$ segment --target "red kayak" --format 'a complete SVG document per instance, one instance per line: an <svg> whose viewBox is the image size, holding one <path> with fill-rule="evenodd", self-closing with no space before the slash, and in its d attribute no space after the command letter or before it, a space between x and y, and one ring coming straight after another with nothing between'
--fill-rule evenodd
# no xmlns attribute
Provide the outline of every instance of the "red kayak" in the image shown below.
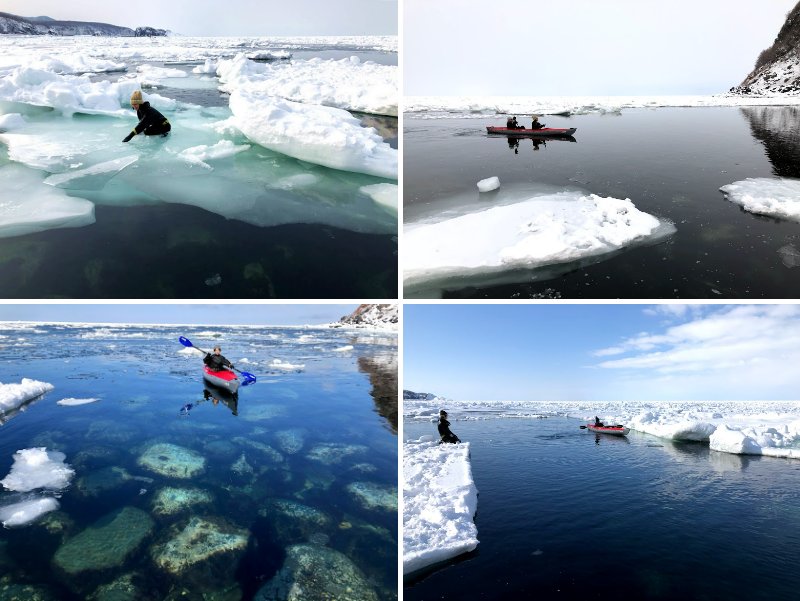
<svg viewBox="0 0 800 601"><path fill-rule="evenodd" d="M600 433L615 435L620 436L624 436L628 434L630 429L621 425L607 426L598 426L594 424L587 424L586 428L592 431Z"/></svg>
<svg viewBox="0 0 800 601"><path fill-rule="evenodd" d="M227 391L232 394L236 394L240 383L235 372L228 370L214 371L204 364L203 369L203 377L206 382L212 385Z"/></svg>
<svg viewBox="0 0 800 601"><path fill-rule="evenodd" d="M571 136L575 133L577 128L551 128L529 129L517 129L502 127L487 126L487 133L492 134L497 134L509 136L530 136L553 137L560 137Z"/></svg>

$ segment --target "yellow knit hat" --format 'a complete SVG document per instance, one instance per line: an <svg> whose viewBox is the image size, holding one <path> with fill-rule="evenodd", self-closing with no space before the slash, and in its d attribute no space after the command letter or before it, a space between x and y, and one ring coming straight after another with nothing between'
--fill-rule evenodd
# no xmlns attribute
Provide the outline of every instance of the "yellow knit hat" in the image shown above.
<svg viewBox="0 0 800 601"><path fill-rule="evenodd" d="M141 105L143 101L142 94L141 90L136 90L132 93L131 97L131 101L130 99L131 104Z"/></svg>

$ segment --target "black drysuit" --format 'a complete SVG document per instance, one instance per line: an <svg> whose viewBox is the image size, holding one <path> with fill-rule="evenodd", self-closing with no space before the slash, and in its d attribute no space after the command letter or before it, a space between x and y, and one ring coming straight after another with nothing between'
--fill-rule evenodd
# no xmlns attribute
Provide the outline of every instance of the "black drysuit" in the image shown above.
<svg viewBox="0 0 800 601"><path fill-rule="evenodd" d="M233 364L222 355L218 355L207 353L204 359L204 364L208 366L212 371L221 371L226 367L233 368Z"/></svg>
<svg viewBox="0 0 800 601"><path fill-rule="evenodd" d="M171 130L171 126L168 120L157 110L151 106L149 102L144 102L137 110L137 116L140 120L132 132L122 141L127 142L135 135L143 133L146 135L162 135L167 133Z"/></svg>
<svg viewBox="0 0 800 601"><path fill-rule="evenodd" d="M440 442L451 443L456 443L461 442L455 434L450 431L449 426L450 424L448 420L442 417L440 417L437 427L439 433L441 438Z"/></svg>

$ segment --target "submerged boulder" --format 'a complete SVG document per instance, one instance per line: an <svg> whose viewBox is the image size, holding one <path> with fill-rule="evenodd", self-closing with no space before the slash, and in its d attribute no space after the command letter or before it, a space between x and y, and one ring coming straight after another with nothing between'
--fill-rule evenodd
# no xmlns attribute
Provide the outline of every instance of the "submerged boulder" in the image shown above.
<svg viewBox="0 0 800 601"><path fill-rule="evenodd" d="M356 444L330 443L321 443L314 446L308 453L307 458L327 465L331 465L340 463L347 457L356 454L362 454L368 452L368 447Z"/></svg>
<svg viewBox="0 0 800 601"><path fill-rule="evenodd" d="M264 508L259 511L259 515L268 519L273 529L273 533L276 540L283 544L299 543L311 540L313 536L331 528L333 523L332 519L325 513L317 509L294 501L283 499L271 499L266 502Z"/></svg>
<svg viewBox="0 0 800 601"><path fill-rule="evenodd" d="M321 601L336 600L359 601L378 601L378 596L361 571L351 560L341 553L327 547L311 544L300 544L288 547L286 559L283 566L272 580L259 590L255 597L255 601Z"/></svg>
<svg viewBox="0 0 800 601"><path fill-rule="evenodd" d="M142 510L131 507L125 507L107 515L62 545L55 554L53 561L63 571L70 575L75 575L88 570L101 570L121 566L126 558L131 555L151 532L154 526L152 518Z"/></svg>
<svg viewBox="0 0 800 601"><path fill-rule="evenodd" d="M159 568L176 575L215 556L235 552L241 552L246 548L249 534L246 530L240 529L230 525L221 520L210 520L194 516L189 521L187 525L170 539L163 543L155 546L151 550L151 555L155 563Z"/></svg>
<svg viewBox="0 0 800 601"><path fill-rule="evenodd" d="M166 487L159 490L153 501L153 513L160 515L172 515L197 504L210 503L213 501L211 494L201 489L195 488L188 488Z"/></svg>
<svg viewBox="0 0 800 601"><path fill-rule="evenodd" d="M398 493L397 488L390 486L382 485L370 482L360 482L353 482L347 485L347 491L364 507L369 510L380 509L397 512L398 507Z"/></svg>
<svg viewBox="0 0 800 601"><path fill-rule="evenodd" d="M306 431L302 429L288 429L276 432L275 437L279 448L284 452L288 454L296 454L301 450L305 443L305 439Z"/></svg>
<svg viewBox="0 0 800 601"><path fill-rule="evenodd" d="M138 460L138 465L164 476L176 478L190 478L201 473L205 470L205 458L191 449L168 443L156 443L148 447Z"/></svg>

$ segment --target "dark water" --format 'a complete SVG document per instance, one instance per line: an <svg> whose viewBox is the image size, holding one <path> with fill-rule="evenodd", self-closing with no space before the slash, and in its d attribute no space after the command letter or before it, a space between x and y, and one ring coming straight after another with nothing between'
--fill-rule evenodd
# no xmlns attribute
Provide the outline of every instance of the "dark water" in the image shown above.
<svg viewBox="0 0 800 601"><path fill-rule="evenodd" d="M599 599L700 600L741 599L771 601L796 599L800 580L793 551L800 543L800 461L747 457L713 452L699 443L677 444L634 432L625 439L581 431L576 420L553 418L541 420L494 420L452 423L452 430L471 445L471 467L479 493L476 521L480 543L476 551L407 583L403 589L406 601L461 599ZM405 437L435 433L435 424L405 423Z"/></svg>
<svg viewBox="0 0 800 601"><path fill-rule="evenodd" d="M800 242L800 224L746 213L718 192L721 186L750 177L800 177L800 110L784 107L722 108L670 108L626 110L616 115L548 116L543 120L549 127L576 127L575 142L553 140L536 147L530 139L520 139L518 144L485 135L485 127L502 119L423 120L407 117L404 122L404 220L409 223L453 207L485 204L474 186L479 179L499 175L501 188L539 184L581 189L603 196L632 199L637 208L673 223L678 231L662 243L631 249L589 266L566 266L556 278L546 275L547 270L530 270L518 284L422 291L421 296L442 295L447 298L523 298L549 296L568 298L791 298L800 297L800 278L784 264L779 249Z"/></svg>
<svg viewBox="0 0 800 601"><path fill-rule="evenodd" d="M340 551L354 564L382 600L397 599L397 510L364 507L346 487L353 482L367 482L386 490L397 491L397 386L395 370L387 366L386 358L396 356L396 337L338 331L273 328L124 328L112 326L14 328L2 323L4 337L0 351L0 382L9 383L28 377L52 383L56 388L0 426L0 476L8 475L14 451L41 446L62 452L77 474L60 498L61 508L24 527L0 530L0 579L11 590L39 591L38 599L71 601L85 598L124 575L131 578L137 592L123 599L250 599L282 567L287 545L310 542ZM57 549L94 523L124 506L148 512L156 524L135 551L118 567L81 572L77 578L64 575L53 560ZM238 552L217 554L176 575L158 567L152 560L153 551L195 516L247 532L248 547ZM257 384L240 389L238 401L212 390L212 398L205 398L198 360L179 353L181 334L203 349L219 342L227 356L239 367L258 376ZM137 460L152 443L169 443L193 450L206 458L206 471L189 479L166 477L138 465ZM152 503L165 486L198 488L210 494L214 501L186 508L174 515L158 515ZM328 516L326 525L268 511L275 499L290 501ZM311 458L312 449L323 444L360 446L329 464ZM302 372L285 372L267 366L274 358L306 366ZM281 445L281 436L288 431L300 434L301 448L292 452ZM56 401L68 397L101 399L96 403L71 407L57 406ZM0 491L0 505L8 504L15 493ZM118 474L121 467L129 477L109 482L109 474ZM243 469L233 467L243 457L248 465ZM352 352L334 350L352 344Z"/></svg>

